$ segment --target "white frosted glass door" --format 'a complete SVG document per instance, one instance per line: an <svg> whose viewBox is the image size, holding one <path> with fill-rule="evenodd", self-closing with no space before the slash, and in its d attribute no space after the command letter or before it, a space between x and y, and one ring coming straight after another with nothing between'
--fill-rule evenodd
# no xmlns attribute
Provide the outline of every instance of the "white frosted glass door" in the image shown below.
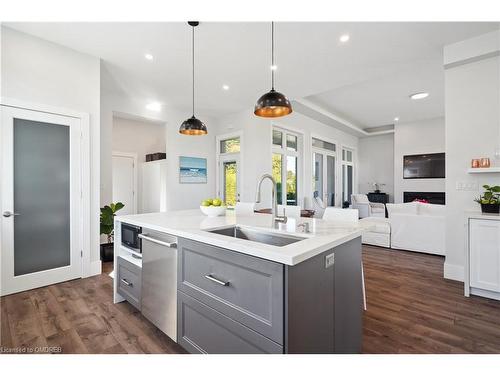
<svg viewBox="0 0 500 375"><path fill-rule="evenodd" d="M2 107L2 277L2 295L33 288L81 276L81 260L79 248L80 208L79 120L32 111L6 107Z"/></svg>
<svg viewBox="0 0 500 375"><path fill-rule="evenodd" d="M14 205L17 215L13 217L14 223L14 275L17 276L70 265L70 198L69 127L46 123L14 118Z"/></svg>

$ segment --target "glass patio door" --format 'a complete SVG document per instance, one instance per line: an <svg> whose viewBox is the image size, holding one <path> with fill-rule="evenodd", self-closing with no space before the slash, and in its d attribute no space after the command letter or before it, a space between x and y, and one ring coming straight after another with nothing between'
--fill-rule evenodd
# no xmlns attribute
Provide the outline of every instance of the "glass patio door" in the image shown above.
<svg viewBox="0 0 500 375"><path fill-rule="evenodd" d="M227 206L235 206L238 198L237 189L237 178L238 170L236 161L227 161L223 163L223 200Z"/></svg>
<svg viewBox="0 0 500 375"><path fill-rule="evenodd" d="M221 155L220 158L219 173L220 177L219 186L219 195L226 206L231 207L235 206L240 197L239 190L240 171L239 168L239 155L233 155L230 154L226 155Z"/></svg>
<svg viewBox="0 0 500 375"><path fill-rule="evenodd" d="M331 153L319 151L313 151L313 193L322 199L325 206L335 206L336 179L335 174L336 164L335 155Z"/></svg>
<svg viewBox="0 0 500 375"><path fill-rule="evenodd" d="M1 142L2 208L1 226L2 230L1 244L2 248L2 277L1 294L4 295L80 277L82 272L81 266L80 225L81 186L80 165L80 121L74 118L15 108L2 106Z"/></svg>
<svg viewBox="0 0 500 375"><path fill-rule="evenodd" d="M354 150L349 149L344 147L342 150L342 203L347 202L351 205L351 195L353 194L354 178Z"/></svg>

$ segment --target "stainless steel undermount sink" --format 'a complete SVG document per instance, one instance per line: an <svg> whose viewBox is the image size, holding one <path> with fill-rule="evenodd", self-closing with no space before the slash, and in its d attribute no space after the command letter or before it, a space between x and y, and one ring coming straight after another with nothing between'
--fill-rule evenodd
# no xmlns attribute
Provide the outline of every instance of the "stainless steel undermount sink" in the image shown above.
<svg viewBox="0 0 500 375"><path fill-rule="evenodd" d="M209 230L209 232L222 235L246 240L281 247L306 239L307 238L284 234L278 234L260 230L237 226L232 227L219 229Z"/></svg>

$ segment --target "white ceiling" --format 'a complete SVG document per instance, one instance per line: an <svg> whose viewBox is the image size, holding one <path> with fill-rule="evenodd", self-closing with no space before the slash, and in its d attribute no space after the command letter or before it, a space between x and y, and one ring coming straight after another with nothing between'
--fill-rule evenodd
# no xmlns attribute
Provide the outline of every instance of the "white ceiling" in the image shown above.
<svg viewBox="0 0 500 375"><path fill-rule="evenodd" d="M396 115L404 122L439 116L444 113L442 51L444 45L484 33L499 28L498 23L302 23L276 23L276 89L283 92L291 99L305 98L331 112L342 115L361 128L374 127L389 124ZM106 90L123 92L135 99L147 101L156 100L164 104L189 109L191 101L190 28L186 23L6 23L7 26L101 58L109 75L102 82ZM253 106L258 97L270 88L270 25L266 23L202 23L197 29L196 43L197 107L206 113L215 116L236 112ZM410 101L407 95L418 91L429 91L431 95L422 101ZM344 33L351 35L348 43L342 45L337 39ZM146 52L155 56L152 62L144 58ZM221 90L224 83L231 87L228 91Z"/></svg>

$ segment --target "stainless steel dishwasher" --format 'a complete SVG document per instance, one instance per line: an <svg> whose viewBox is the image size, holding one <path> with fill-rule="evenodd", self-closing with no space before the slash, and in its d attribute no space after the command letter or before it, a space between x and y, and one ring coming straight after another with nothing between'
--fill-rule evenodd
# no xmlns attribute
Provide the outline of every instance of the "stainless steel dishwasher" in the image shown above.
<svg viewBox="0 0 500 375"><path fill-rule="evenodd" d="M177 343L177 238L167 234L143 228L143 232L139 236L142 240L142 285L141 294L142 296L141 311L144 316Z"/></svg>

